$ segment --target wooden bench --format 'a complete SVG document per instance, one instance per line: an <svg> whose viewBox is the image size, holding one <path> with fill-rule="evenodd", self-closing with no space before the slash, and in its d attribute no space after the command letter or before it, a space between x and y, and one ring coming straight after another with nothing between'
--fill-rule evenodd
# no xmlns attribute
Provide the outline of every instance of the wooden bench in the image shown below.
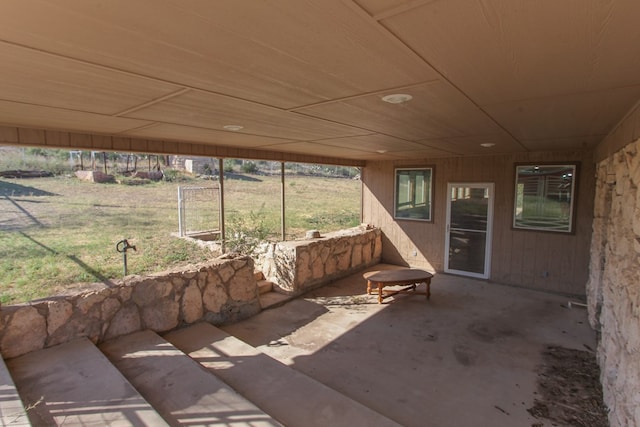
<svg viewBox="0 0 640 427"><path fill-rule="evenodd" d="M373 271L362 274L367 281L367 294L372 295L372 289L377 288L378 302L380 305L384 299L402 293L410 293L420 295L426 295L427 299L430 299L430 282L433 275L426 271L418 269L393 269L389 270ZM383 290L388 286L407 286L399 290ZM417 284L426 283L426 288L424 292L416 290Z"/></svg>

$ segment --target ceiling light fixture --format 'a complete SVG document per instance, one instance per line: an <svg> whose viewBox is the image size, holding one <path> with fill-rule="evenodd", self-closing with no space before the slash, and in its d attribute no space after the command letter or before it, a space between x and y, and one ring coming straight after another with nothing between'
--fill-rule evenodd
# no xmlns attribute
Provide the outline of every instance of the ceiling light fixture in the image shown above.
<svg viewBox="0 0 640 427"><path fill-rule="evenodd" d="M382 101L393 104L398 104L406 102L411 100L412 96L408 94L391 94L383 97L382 96Z"/></svg>
<svg viewBox="0 0 640 427"><path fill-rule="evenodd" d="M382 154L386 153L388 150L376 150L377 153Z"/></svg>
<svg viewBox="0 0 640 427"><path fill-rule="evenodd" d="M235 125L227 125L223 126L223 129L231 131L239 131L243 129L243 126Z"/></svg>
<svg viewBox="0 0 640 427"><path fill-rule="evenodd" d="M489 148L494 146L497 144L493 143L481 143L480 145L485 148Z"/></svg>

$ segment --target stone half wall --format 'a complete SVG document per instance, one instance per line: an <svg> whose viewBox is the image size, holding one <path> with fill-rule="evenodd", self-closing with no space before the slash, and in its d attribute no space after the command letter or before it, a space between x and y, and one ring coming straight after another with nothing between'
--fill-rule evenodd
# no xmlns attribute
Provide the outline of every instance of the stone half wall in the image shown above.
<svg viewBox="0 0 640 427"><path fill-rule="evenodd" d="M252 259L248 257L239 257L231 260L217 260L150 276L129 276L112 286L100 284L99 288L72 295L55 297L19 305L3 306L0 310L0 352L4 358L15 357L25 353L66 342L81 337L86 337L96 343L144 329L163 332L203 320L215 324L232 323L260 312L258 289Z"/></svg>
<svg viewBox="0 0 640 427"><path fill-rule="evenodd" d="M274 243L266 245L259 249L257 265L262 271L267 279L273 282L279 292L294 295L299 295L309 290L353 273L380 262L382 251L382 240L381 231L368 226L362 226L329 234L320 238Z"/></svg>
<svg viewBox="0 0 640 427"><path fill-rule="evenodd" d="M591 252L590 277L587 286L590 323L600 334L598 353L605 404L610 408L609 421L612 426L625 426L640 425L640 190L640 140L636 140L598 164Z"/></svg>

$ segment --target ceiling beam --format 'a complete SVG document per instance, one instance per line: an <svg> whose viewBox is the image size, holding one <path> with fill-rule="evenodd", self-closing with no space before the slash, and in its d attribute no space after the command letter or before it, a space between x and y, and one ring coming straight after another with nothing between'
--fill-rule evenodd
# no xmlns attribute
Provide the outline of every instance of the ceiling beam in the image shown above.
<svg viewBox="0 0 640 427"><path fill-rule="evenodd" d="M123 137L108 135L88 134L31 128L0 126L0 145L21 146L32 146L73 150L82 149L87 150L100 151L128 152L173 155L185 155L220 158L233 158L284 162L307 163L360 167L365 167L366 161L360 160L312 155L290 153L243 148L177 141Z"/></svg>

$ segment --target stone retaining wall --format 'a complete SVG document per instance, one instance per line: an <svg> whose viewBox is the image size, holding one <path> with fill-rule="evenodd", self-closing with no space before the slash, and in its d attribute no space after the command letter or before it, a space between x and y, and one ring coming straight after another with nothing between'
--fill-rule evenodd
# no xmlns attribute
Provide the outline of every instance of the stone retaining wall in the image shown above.
<svg viewBox="0 0 640 427"><path fill-rule="evenodd" d="M593 327L600 332L598 351L604 400L610 411L609 418L611 426L631 426L640 424L640 190L640 140L636 140L598 164L591 252L590 277L587 287L590 321Z"/></svg>
<svg viewBox="0 0 640 427"><path fill-rule="evenodd" d="M87 337L95 343L144 329L162 332L203 320L215 324L229 323L252 316L260 311L258 291L252 258L241 257L230 260L219 260L145 277L130 276L110 287L100 284L98 288L73 295L55 297L24 304L0 307L0 352L4 358L15 357L28 352L66 342L81 337Z"/></svg>
<svg viewBox="0 0 640 427"><path fill-rule="evenodd" d="M320 238L274 243L263 246L259 251L256 263L267 279L274 283L278 291L284 293L292 295L299 295L311 289L348 275L380 262L382 251L381 230L363 226L328 234Z"/></svg>

